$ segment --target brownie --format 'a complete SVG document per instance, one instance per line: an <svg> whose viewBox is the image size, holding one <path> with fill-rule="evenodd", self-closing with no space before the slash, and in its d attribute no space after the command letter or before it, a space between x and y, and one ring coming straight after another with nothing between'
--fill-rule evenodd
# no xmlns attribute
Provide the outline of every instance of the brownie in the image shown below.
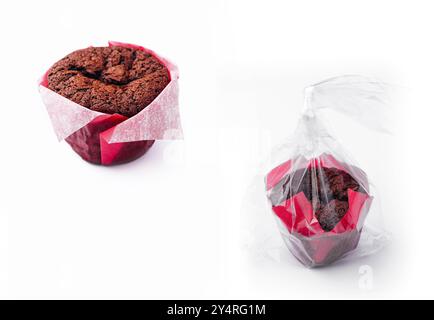
<svg viewBox="0 0 434 320"><path fill-rule="evenodd" d="M315 216L323 230L327 231L331 231L347 212L349 207L348 198L348 189L355 191L366 193L364 189L360 185L350 174L342 170L336 168L316 167L309 167L311 168L297 170L286 176L274 187L270 195L270 200L273 206L278 205L302 191L306 197L311 202Z"/></svg>
<svg viewBox="0 0 434 320"><path fill-rule="evenodd" d="M169 71L157 58L146 52L136 49L115 46L111 47L92 47L75 51L71 53L53 65L48 72L48 88L69 99L91 110L109 114L117 113L129 117L133 116L141 111L155 99L170 81Z"/></svg>

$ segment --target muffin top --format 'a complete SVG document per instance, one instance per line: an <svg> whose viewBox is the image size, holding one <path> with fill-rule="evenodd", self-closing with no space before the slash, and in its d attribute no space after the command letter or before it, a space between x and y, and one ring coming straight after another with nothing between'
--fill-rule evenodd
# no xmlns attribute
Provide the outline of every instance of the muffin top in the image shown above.
<svg viewBox="0 0 434 320"><path fill-rule="evenodd" d="M146 52L136 49L114 46L112 47L92 47L75 51L54 64L48 71L48 88L69 99L89 109L110 114L117 113L129 117L133 116L141 111L155 99L170 81L169 71L157 58Z"/></svg>

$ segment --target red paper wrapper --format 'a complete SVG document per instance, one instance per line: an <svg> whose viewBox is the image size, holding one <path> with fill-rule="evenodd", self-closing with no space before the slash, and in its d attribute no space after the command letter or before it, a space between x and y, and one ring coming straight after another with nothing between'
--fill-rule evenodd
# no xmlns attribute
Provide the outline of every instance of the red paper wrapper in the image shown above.
<svg viewBox="0 0 434 320"><path fill-rule="evenodd" d="M154 52L141 46L116 42L109 42L109 46L121 46L133 48L147 52L159 59L161 63L165 65L169 71L171 80L164 90L144 109L136 115L130 118L117 114L106 114L90 110L66 98L47 88L47 73L43 76L39 84L39 89L56 134L59 140L64 140L85 160L95 164L111 165L129 162L142 156L153 144L155 140L167 140L182 139L182 130L178 107L178 72L177 67L166 59L159 56Z"/></svg>
<svg viewBox="0 0 434 320"><path fill-rule="evenodd" d="M344 171L353 177L359 184L362 192L347 189L348 199L348 209L340 221L329 231L324 230L315 216L312 204L303 192L299 192L280 202L272 204L272 210L279 219L281 232L285 242L292 253L305 265L312 267L326 265L338 260L357 247L364 222L373 198L369 195L366 175L358 168L339 162L332 155L323 154L317 158L306 161L296 161L290 160L280 165L269 172L266 177L267 194L270 198L273 188L280 188L279 183L289 174L293 172L296 165L298 169L308 169L313 167L320 171L324 168L334 168Z"/></svg>

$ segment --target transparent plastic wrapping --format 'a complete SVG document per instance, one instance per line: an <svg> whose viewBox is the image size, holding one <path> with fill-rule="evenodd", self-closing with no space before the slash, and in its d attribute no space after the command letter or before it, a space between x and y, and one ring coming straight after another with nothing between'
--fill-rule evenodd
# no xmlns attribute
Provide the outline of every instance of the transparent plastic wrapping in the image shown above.
<svg viewBox="0 0 434 320"><path fill-rule="evenodd" d="M269 204L276 218L280 232L286 245L294 256L304 265L308 267L324 266L350 255L365 255L375 252L387 242L388 236L379 225L367 226L365 222L373 202L377 201L366 173L351 159L338 142L329 132L319 114L319 109L334 109L356 119L367 126L382 131L387 131L377 116L387 105L387 87L381 82L360 76L344 76L327 80L307 88L305 92L305 107L293 137L289 142L275 148L271 156L271 168L265 176L266 192Z"/></svg>
<svg viewBox="0 0 434 320"><path fill-rule="evenodd" d="M161 93L142 111L130 118L117 114L106 114L88 109L66 98L47 88L47 73L42 77L39 83L39 91L48 113L54 130L59 141L64 140L85 160L96 164L109 165L124 163L131 161L143 155L153 144L155 140L171 140L182 139L183 135L178 106L178 80L179 76L177 67L165 58L158 56L155 52L140 46L110 41L108 46L120 46L132 48L148 52L161 61L169 71L171 80Z"/></svg>

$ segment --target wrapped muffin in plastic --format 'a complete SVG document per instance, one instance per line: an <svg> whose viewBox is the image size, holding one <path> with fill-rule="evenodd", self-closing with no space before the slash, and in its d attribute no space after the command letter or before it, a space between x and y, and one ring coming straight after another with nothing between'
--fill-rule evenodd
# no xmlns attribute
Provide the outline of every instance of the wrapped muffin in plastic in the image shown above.
<svg viewBox="0 0 434 320"><path fill-rule="evenodd" d="M313 267L327 265L348 255L357 248L362 234L367 216L374 198L371 192L367 175L351 159L325 126L319 113L319 108L333 109L355 117L366 115L372 108L376 108L385 92L382 83L359 76L344 76L324 81L306 89L305 108L291 141L276 148L271 157L273 163L265 178L267 197L273 213L277 218L279 229L286 245L294 256L306 266ZM375 248L368 248L371 252Z"/></svg>

